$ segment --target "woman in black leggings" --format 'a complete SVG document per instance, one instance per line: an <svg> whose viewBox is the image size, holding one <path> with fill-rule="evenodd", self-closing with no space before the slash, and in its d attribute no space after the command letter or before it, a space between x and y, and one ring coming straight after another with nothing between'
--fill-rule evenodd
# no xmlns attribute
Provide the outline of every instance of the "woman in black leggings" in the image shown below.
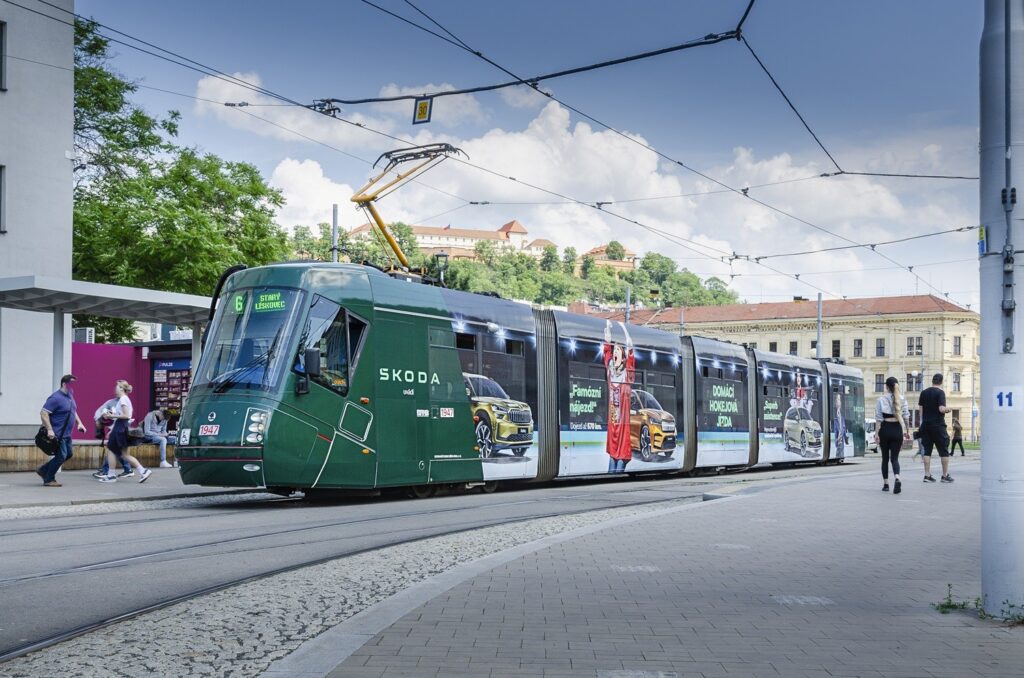
<svg viewBox="0 0 1024 678"><path fill-rule="evenodd" d="M875 420L881 423L876 433L876 440L882 455L883 491L889 491L888 473L891 462L894 478L893 494L901 493L900 468L898 456L904 440L910 440L909 430L905 423L909 417L909 411L906 401L900 393L899 382L895 377L890 377L885 382L886 392L876 403Z"/></svg>

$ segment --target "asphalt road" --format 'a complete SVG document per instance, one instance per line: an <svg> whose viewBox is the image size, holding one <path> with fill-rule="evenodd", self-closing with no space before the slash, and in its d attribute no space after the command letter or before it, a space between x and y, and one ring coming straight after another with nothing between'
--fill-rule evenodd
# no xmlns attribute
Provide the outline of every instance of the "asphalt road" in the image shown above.
<svg viewBox="0 0 1024 678"><path fill-rule="evenodd" d="M320 506L296 499L241 500L234 503L95 515L71 515L12 520L0 523L0 654L65 633L200 591L285 568L429 536L550 515L691 498L696 501L711 487L786 477L865 471L875 464L825 468L809 467L781 472L753 473L715 478L599 481L590 483L564 483L487 495L474 493L415 500L374 498Z"/></svg>

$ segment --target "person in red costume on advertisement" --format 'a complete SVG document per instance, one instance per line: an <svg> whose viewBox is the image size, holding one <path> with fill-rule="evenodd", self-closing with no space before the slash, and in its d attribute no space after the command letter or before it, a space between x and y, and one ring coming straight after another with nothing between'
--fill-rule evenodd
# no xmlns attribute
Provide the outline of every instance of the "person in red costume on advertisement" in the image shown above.
<svg viewBox="0 0 1024 678"><path fill-rule="evenodd" d="M606 321L603 351L609 390L608 403L606 450L609 457L608 473L623 473L627 464L632 458L630 435L630 414L631 386L634 380L635 370L635 361L632 341L624 323L618 323L622 329L626 340L625 346L612 343L611 332L612 326L610 321Z"/></svg>

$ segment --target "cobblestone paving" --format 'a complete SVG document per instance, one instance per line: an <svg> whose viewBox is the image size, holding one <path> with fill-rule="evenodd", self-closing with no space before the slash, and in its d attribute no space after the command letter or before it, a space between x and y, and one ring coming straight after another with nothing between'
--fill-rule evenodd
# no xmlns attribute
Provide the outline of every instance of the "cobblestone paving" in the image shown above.
<svg viewBox="0 0 1024 678"><path fill-rule="evenodd" d="M0 675L16 677L96 676L258 676L270 663L292 652L300 644L368 607L413 584L465 562L553 534L651 509L640 506L608 509L585 514L542 519L484 529L397 546L350 557L245 584L122 622L0 665ZM658 508L671 507L678 502L666 502Z"/></svg>
<svg viewBox="0 0 1024 678"><path fill-rule="evenodd" d="M815 678L870 676L951 678L1024 675L1024 630L981 619L967 611L942 616L934 608L952 583L954 597L971 600L980 593L978 465L954 467L955 485L922 484L920 465L905 464L903 495L880 492L880 478L863 475L780 486L738 501L716 504L574 539L507 563L453 588L410 613L365 644L330 674L331 678L588 676L592 678L653 678L758 676Z"/></svg>

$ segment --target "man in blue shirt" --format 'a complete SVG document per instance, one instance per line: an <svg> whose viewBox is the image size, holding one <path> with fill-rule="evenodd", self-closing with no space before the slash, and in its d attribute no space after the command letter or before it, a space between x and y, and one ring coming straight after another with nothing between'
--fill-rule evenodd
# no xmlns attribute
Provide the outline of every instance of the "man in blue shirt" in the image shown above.
<svg viewBox="0 0 1024 678"><path fill-rule="evenodd" d="M45 487L61 487L54 477L60 468L72 455L71 425L72 419L81 433L86 430L76 411L77 407L73 397L73 385L76 380L75 375L67 374L61 377L60 388L48 397L40 413L41 421L51 439L59 438L59 447L57 453L45 464L35 471L42 479Z"/></svg>

